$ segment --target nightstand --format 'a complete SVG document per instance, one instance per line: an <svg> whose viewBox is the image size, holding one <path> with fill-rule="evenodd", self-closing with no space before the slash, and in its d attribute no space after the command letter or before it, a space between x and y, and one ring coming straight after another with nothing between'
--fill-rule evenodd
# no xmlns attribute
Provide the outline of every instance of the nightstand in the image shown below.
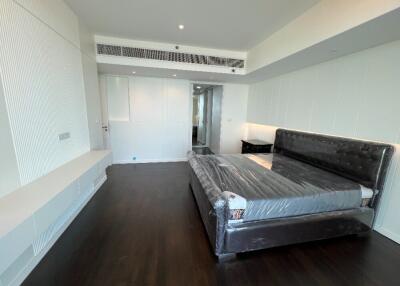
<svg viewBox="0 0 400 286"><path fill-rule="evenodd" d="M271 153L273 144L271 143L255 139L253 140L241 140L242 142L242 154L251 153Z"/></svg>

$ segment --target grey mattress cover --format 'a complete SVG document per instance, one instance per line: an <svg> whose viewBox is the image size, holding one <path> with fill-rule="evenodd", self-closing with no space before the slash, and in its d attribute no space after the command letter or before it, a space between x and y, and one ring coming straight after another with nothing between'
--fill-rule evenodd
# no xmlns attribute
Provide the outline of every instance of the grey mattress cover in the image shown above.
<svg viewBox="0 0 400 286"><path fill-rule="evenodd" d="M213 195L212 201L224 200L223 192L231 192L245 199L246 205L241 221L249 221L294 216L355 208L361 207L361 186L352 181L310 165L279 154L215 155L198 155L190 154L189 161L195 173L203 179L211 180L206 191Z"/></svg>

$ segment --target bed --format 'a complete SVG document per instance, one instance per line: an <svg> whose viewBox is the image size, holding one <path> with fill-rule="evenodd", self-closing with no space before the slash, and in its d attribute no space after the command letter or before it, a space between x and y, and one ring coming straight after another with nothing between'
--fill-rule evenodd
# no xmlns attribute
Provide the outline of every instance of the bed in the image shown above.
<svg viewBox="0 0 400 286"><path fill-rule="evenodd" d="M190 185L215 254L221 259L232 258L236 253L307 241L368 232L371 228L394 148L390 145L288 130L277 129L273 154L196 155L189 153L190 177Z"/></svg>

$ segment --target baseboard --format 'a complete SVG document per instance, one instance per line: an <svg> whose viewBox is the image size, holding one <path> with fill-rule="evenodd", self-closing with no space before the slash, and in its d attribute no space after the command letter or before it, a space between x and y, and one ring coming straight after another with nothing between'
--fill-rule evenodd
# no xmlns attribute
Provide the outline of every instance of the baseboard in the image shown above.
<svg viewBox="0 0 400 286"><path fill-rule="evenodd" d="M385 236L397 243L400 244L400 235L392 232L392 231L385 229L387 228L380 227L376 227L375 230Z"/></svg>
<svg viewBox="0 0 400 286"><path fill-rule="evenodd" d="M176 158L158 159L152 159L134 160L136 161L130 160L117 160L113 161L113 164L133 164L152 163L157 163L176 162L182 162L187 161L187 160L186 156L185 158Z"/></svg>
<svg viewBox="0 0 400 286"><path fill-rule="evenodd" d="M107 175L105 175L98 183L94 188L92 192L84 198L79 205L76 210L62 227L54 236L52 240L47 244L45 248L28 263L25 268L23 268L12 282L7 286L20 286L23 282L40 262L65 231L91 199L97 192L107 179Z"/></svg>

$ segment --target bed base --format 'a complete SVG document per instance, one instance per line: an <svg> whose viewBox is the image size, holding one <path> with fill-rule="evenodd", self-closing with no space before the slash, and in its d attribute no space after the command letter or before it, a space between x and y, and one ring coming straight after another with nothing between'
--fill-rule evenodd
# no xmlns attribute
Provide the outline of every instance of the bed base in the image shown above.
<svg viewBox="0 0 400 286"><path fill-rule="evenodd" d="M237 256L237 254L235 253L230 253L228 254L221 254L217 256L218 262L223 263L236 260Z"/></svg>
<svg viewBox="0 0 400 286"><path fill-rule="evenodd" d="M216 214L222 210L215 210L209 201L197 177L190 167L190 187L198 206L199 211L215 255L222 261L231 260L238 253L292 244L319 240L349 235L368 233L372 227L374 216L374 209L366 207L342 211L338 211L284 218L263 220L233 224L227 224L227 215Z"/></svg>
<svg viewBox="0 0 400 286"><path fill-rule="evenodd" d="M375 191L374 195L368 207L363 207L341 211L334 211L315 214L232 224L228 223L229 212L223 200L214 199L213 186L203 185L211 192L209 200L196 175L191 167L190 184L211 243L215 254L218 256L298 243L356 234L368 233L372 228L375 212L378 206L380 195L383 191L387 172L395 149L391 145L338 137L281 129L277 129L274 144L274 153L294 159L346 178ZM208 182L205 177L203 183Z"/></svg>

